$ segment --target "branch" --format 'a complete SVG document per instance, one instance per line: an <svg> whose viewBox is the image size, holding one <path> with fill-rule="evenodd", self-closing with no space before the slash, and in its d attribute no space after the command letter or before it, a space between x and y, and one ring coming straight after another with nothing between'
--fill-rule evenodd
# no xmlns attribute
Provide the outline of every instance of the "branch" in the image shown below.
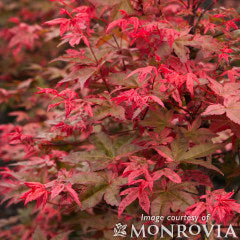
<svg viewBox="0 0 240 240"><path fill-rule="evenodd" d="M141 118L141 120L145 120L144 119L146 116L148 112L149 108L149 106L148 106L143 114Z"/></svg>
<svg viewBox="0 0 240 240"><path fill-rule="evenodd" d="M234 199L240 190L240 184L237 189L234 193L233 197Z"/></svg>
<svg viewBox="0 0 240 240"><path fill-rule="evenodd" d="M189 111L189 110L177 105L173 103L169 100L168 103L169 103L175 107L176 107L184 111L190 115L191 117L192 113L192 112Z"/></svg>
<svg viewBox="0 0 240 240"><path fill-rule="evenodd" d="M217 37L218 37L225 34L224 32L220 33L219 33L213 36L214 38ZM238 30L240 29L233 29L228 32L233 32Z"/></svg>
<svg viewBox="0 0 240 240"><path fill-rule="evenodd" d="M206 12L210 10L215 3L214 2L211 4L203 11L202 12L197 21L195 25L191 31L192 34L194 34L196 30L196 29L198 26L202 18Z"/></svg>
<svg viewBox="0 0 240 240"><path fill-rule="evenodd" d="M193 13L192 17L190 14L189 22L188 20L190 26L194 27L192 26L194 26L194 22L197 12L197 11L201 4L201 1L199 1L199 3L194 5L194 1L193 0L192 7L192 15ZM192 33L192 30L189 32Z"/></svg>

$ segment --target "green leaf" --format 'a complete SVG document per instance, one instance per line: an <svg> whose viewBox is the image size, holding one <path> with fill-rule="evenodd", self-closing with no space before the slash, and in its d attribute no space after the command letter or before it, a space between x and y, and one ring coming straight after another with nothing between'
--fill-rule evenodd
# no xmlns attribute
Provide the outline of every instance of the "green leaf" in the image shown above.
<svg viewBox="0 0 240 240"><path fill-rule="evenodd" d="M91 141L97 149L90 151L80 151L71 153L67 156L62 159L61 161L66 163L72 166L76 166L76 164L80 164L84 162L88 163L89 166L92 171L98 171L104 169L111 163L113 163L123 157L126 157L130 155L143 149L142 147L132 144L132 142L135 136L132 137L116 138L114 142L112 140L109 136L102 132L91 137Z"/></svg>
<svg viewBox="0 0 240 240"><path fill-rule="evenodd" d="M106 155L106 153L102 150L94 149L96 150L88 151L83 151L75 152L71 153L62 159L61 161L66 163L72 166L75 166L85 162L87 163L92 171L95 171L103 169L113 160L113 158Z"/></svg>
<svg viewBox="0 0 240 240"><path fill-rule="evenodd" d="M105 179L99 174L95 172L81 172L79 173L78 173L74 175L73 175L72 179L71 179L73 183L86 185L91 184L95 184L99 183L104 182Z"/></svg>
<svg viewBox="0 0 240 240"><path fill-rule="evenodd" d="M136 135L135 135L131 137L127 136L125 136L117 138L114 142L114 148L116 152L116 158L117 160L123 157L126 157L132 155L134 153L139 151L143 149L143 147L141 147L132 143L133 141L136 137Z"/></svg>
<svg viewBox="0 0 240 240"><path fill-rule="evenodd" d="M202 166L209 169L214 170L218 172L223 175L224 175L219 169L210 163L206 161L202 160L186 160L188 161L183 161L184 163L189 164L193 164Z"/></svg>
<svg viewBox="0 0 240 240"><path fill-rule="evenodd" d="M83 68L79 70L75 71L74 71L69 74L63 79L58 83L62 83L72 81L76 79L78 79L78 83L80 88L82 89L86 81L92 76L94 75L97 70L96 68L90 67L88 66L87 68Z"/></svg>
<svg viewBox="0 0 240 240"><path fill-rule="evenodd" d="M96 42L96 47L99 47L105 44L111 39L113 38L113 35L111 34L107 34L105 35L104 35L99 38L98 39L97 44Z"/></svg>
<svg viewBox="0 0 240 240"><path fill-rule="evenodd" d="M96 120L100 120L107 117L111 116L121 120L125 120L125 111L123 107L119 105L117 105L111 102L106 100L105 102L100 105L95 107L94 110L94 117Z"/></svg>
<svg viewBox="0 0 240 240"><path fill-rule="evenodd" d="M101 201L104 195L104 200L109 204L113 206L118 206L120 202L119 192L120 188L120 186L125 184L127 183L127 179L119 177L115 179L110 183L107 182L109 181L104 181L106 182L100 185L98 183L97 185L89 189L81 202L83 209L87 209L93 207Z"/></svg>
<svg viewBox="0 0 240 240"><path fill-rule="evenodd" d="M149 112L146 116L144 120L140 122L141 125L147 127L145 126L155 128L154 130L157 131L161 132L165 127L173 127L171 126L171 122L173 115L173 111L166 111L168 112L161 111L157 112L149 111Z"/></svg>
<svg viewBox="0 0 240 240"><path fill-rule="evenodd" d="M217 136L217 135L213 133L213 132L206 128L200 128L196 130L190 131L189 131L186 129L182 128L182 131L185 137L190 140L194 142L195 143L200 144L205 142Z"/></svg>
<svg viewBox="0 0 240 240"><path fill-rule="evenodd" d="M113 153L115 153L113 147L113 142L109 136L102 132L101 132L97 134L92 138L92 140L94 144L97 148L102 150L107 156L112 157L116 154Z"/></svg>
<svg viewBox="0 0 240 240"><path fill-rule="evenodd" d="M175 212L179 210L185 212L186 208L195 203L194 199L193 198L190 193L187 193L180 190L173 190L175 191L168 190L163 192L159 194L159 196L152 201L151 208L151 215L159 216L166 216L170 214L170 209Z"/></svg>
<svg viewBox="0 0 240 240"><path fill-rule="evenodd" d="M38 225L34 232L32 238L34 240L47 240L47 239L44 233Z"/></svg>
<svg viewBox="0 0 240 240"><path fill-rule="evenodd" d="M189 129L183 128L181 128L182 133L183 133L185 138L194 142L195 143L199 144L207 142L208 142L213 138L218 136L209 129L205 128L200 128L201 124L201 118L199 117L197 117L194 121L188 128Z"/></svg>
<svg viewBox="0 0 240 240"><path fill-rule="evenodd" d="M120 10L124 10L128 15L130 15L134 13L134 9L132 7L130 0L123 0L116 2L118 3L112 12L111 17L112 20L118 19L122 17L121 14ZM116 0L114 0L115 3Z"/></svg>
<svg viewBox="0 0 240 240"><path fill-rule="evenodd" d="M87 195L81 201L83 211L84 210L91 208L98 204L101 201L104 194L105 190L106 189L108 185L103 185L96 187L92 187L91 189L87 191Z"/></svg>
<svg viewBox="0 0 240 240"><path fill-rule="evenodd" d="M68 239L68 235L72 232L70 231L66 231L68 232L61 233L50 239L53 240L67 240Z"/></svg>
<svg viewBox="0 0 240 240"><path fill-rule="evenodd" d="M169 214L170 210L170 203L168 197L169 199L168 193L161 193L158 197L153 200L151 204L151 215L156 216L165 216Z"/></svg>
<svg viewBox="0 0 240 240"><path fill-rule="evenodd" d="M217 149L219 149L221 145L217 144L210 143L206 143L204 144L196 145L182 155L181 158L177 159L180 161L187 161L192 159L204 157L209 155L210 154L214 153Z"/></svg>
<svg viewBox="0 0 240 240"><path fill-rule="evenodd" d="M188 34L188 35L181 36L176 39L173 44L172 47L174 51L179 58L182 63L185 63L189 58L189 53L190 51L188 47L185 46L193 46L198 47L199 45L199 43L190 39L192 39L192 36Z"/></svg>
<svg viewBox="0 0 240 240"><path fill-rule="evenodd" d="M126 79L130 72L125 73L123 72L117 72L119 73L115 73L109 74L108 79L108 80L111 84L116 85L124 86L128 88L136 88L140 86L141 86L141 82L140 84L138 80L137 81L137 76L132 76L127 79Z"/></svg>
<svg viewBox="0 0 240 240"><path fill-rule="evenodd" d="M104 200L109 204L113 206L117 206L119 205L121 200L119 194L120 186L126 184L127 182L127 178L123 178L119 177L113 183L109 185L105 192L104 196Z"/></svg>
<svg viewBox="0 0 240 240"><path fill-rule="evenodd" d="M171 144L172 153L173 157L176 161L179 161L186 152L188 148L188 144L185 138L181 136L180 136L176 138Z"/></svg>
<svg viewBox="0 0 240 240"><path fill-rule="evenodd" d="M195 202L195 201L191 194L188 193L183 191L170 191L169 194L173 197L172 202L171 209L176 212L177 211L179 210L183 212L187 209L186 208L194 204Z"/></svg>

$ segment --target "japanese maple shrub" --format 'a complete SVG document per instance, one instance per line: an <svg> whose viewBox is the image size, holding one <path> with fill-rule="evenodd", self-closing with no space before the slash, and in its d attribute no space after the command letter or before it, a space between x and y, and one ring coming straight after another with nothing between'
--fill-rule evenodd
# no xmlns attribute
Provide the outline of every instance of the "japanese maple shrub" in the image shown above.
<svg viewBox="0 0 240 240"><path fill-rule="evenodd" d="M1 137L1 158L5 164L1 169L1 191L3 195L2 203L9 205L23 203L28 206L19 208L18 214L2 222L1 239L112 239L114 226L119 222L138 225L142 214L158 216L181 215L203 216L211 213L211 222L225 225L239 223L240 206L237 202L239 187L240 92L239 29L239 14L236 9L227 9L214 2L206 3L201 0L81 0L53 0L44 14L48 21L42 22L30 11L8 19L1 35L6 44L1 50L12 65L19 66L27 61L27 67L18 69L15 74L7 73L1 75L0 102L11 111L8 115L17 117L13 122L0 125Z"/></svg>

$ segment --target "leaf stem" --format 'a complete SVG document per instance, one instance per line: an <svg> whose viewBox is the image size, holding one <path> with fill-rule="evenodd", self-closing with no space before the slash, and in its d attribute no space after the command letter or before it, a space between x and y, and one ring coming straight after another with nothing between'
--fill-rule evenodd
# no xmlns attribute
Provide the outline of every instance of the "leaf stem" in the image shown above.
<svg viewBox="0 0 240 240"><path fill-rule="evenodd" d="M120 47L114 34L112 35L114 40L116 44L118 49L119 49L121 55L122 53L122 51ZM126 68L126 67L124 59L122 59L123 69L125 72Z"/></svg>
<svg viewBox="0 0 240 240"><path fill-rule="evenodd" d="M109 86L104 76L103 75L101 68L102 67L100 67L99 71L102 79L106 87L108 92L110 93L111 91ZM91 45L90 44L89 48L96 62L96 65L99 66L99 62L93 50Z"/></svg>

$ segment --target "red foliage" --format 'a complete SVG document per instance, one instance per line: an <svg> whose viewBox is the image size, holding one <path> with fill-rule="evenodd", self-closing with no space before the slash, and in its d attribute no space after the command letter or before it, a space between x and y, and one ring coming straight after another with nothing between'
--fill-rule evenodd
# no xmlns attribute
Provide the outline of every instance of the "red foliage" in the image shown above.
<svg viewBox="0 0 240 240"><path fill-rule="evenodd" d="M5 71L0 77L0 102L10 118L17 118L10 123L0 125L1 157L7 167L2 168L0 188L3 194L2 202L6 202L10 205L24 202L29 206L4 225L0 236L4 239L41 239L93 239L112 239L109 232L117 222L122 220L136 223L143 213L162 216L185 214L199 216L211 213L211 222L228 224L232 222L237 223L240 206L237 202L239 188L240 91L239 36L239 13L234 9L221 8L213 3L204 9L203 1L167 0L158 1L146 0L142 1L116 0L111 1L93 0L85 1L54 0L46 3L46 9L24 9L9 17L0 33L5 44L0 50L5 57L3 64ZM225 182L218 188L216 182L217 177ZM3 11L9 12L8 6L2 5ZM58 18L56 8L60 10ZM61 236L63 229L66 234ZM44 18L48 21L40 22Z"/></svg>

